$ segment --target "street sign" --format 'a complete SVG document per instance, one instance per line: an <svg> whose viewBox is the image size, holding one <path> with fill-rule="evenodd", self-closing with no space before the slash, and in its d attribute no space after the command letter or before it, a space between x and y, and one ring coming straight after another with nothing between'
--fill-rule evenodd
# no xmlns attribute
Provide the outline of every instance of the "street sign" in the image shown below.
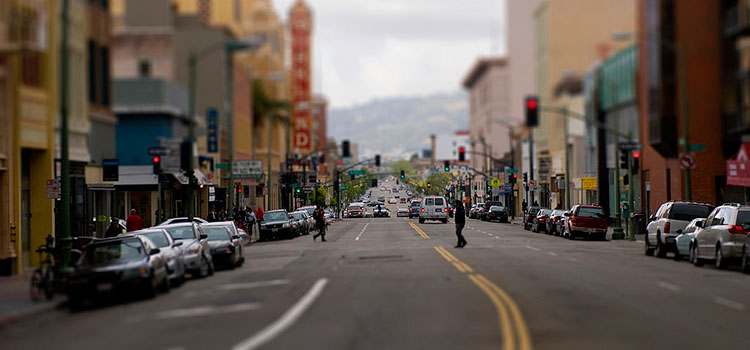
<svg viewBox="0 0 750 350"><path fill-rule="evenodd" d="M691 144L689 147L689 151L706 151L706 145L701 143L702 144Z"/></svg>
<svg viewBox="0 0 750 350"><path fill-rule="evenodd" d="M582 188L585 190L596 190L597 188L597 178L595 177L586 177L582 178Z"/></svg>
<svg viewBox="0 0 750 350"><path fill-rule="evenodd" d="M238 179L247 178L259 180L263 179L263 166L262 161L256 160L240 160L238 161L234 161L232 168L233 177Z"/></svg>
<svg viewBox="0 0 750 350"><path fill-rule="evenodd" d="M508 168L504 171L506 171L506 173L511 174L518 174L518 169Z"/></svg>
<svg viewBox="0 0 750 350"><path fill-rule="evenodd" d="M216 163L215 166L216 169L228 169L228 163Z"/></svg>
<svg viewBox="0 0 750 350"><path fill-rule="evenodd" d="M533 189L533 191L537 191L535 192L541 191L542 187L541 189L541 185L536 185Z"/></svg>
<svg viewBox="0 0 750 350"><path fill-rule="evenodd" d="M695 167L695 157L694 153L690 152L685 152L687 153L680 153L679 158L679 162L681 169L694 169Z"/></svg>
<svg viewBox="0 0 750 350"><path fill-rule="evenodd" d="M349 186L341 186L340 185L339 190L348 190L349 188Z"/></svg>
<svg viewBox="0 0 750 350"><path fill-rule="evenodd" d="M496 188L500 186L501 184L500 179L498 177L494 177L491 181L491 186Z"/></svg>
<svg viewBox="0 0 750 350"><path fill-rule="evenodd" d="M639 150L642 148L640 143L634 142L620 142L618 147L622 150L629 151Z"/></svg>
<svg viewBox="0 0 750 350"><path fill-rule="evenodd" d="M750 142L742 142L735 159L726 161L727 169L727 185L733 185L737 186L750 187L750 157L747 156L750 154Z"/></svg>
<svg viewBox="0 0 750 350"><path fill-rule="evenodd" d="M365 170L350 170L349 169L348 174L352 176L361 175L365 175Z"/></svg>
<svg viewBox="0 0 750 350"><path fill-rule="evenodd" d="M168 156L172 154L172 149L164 147L158 146L154 146L156 147L149 147L148 150L148 155L153 156Z"/></svg>
<svg viewBox="0 0 750 350"><path fill-rule="evenodd" d="M534 180L530 180L528 184L529 186L533 188L534 187L536 186L536 181Z"/></svg>
<svg viewBox="0 0 750 350"><path fill-rule="evenodd" d="M46 187L47 197L49 199L56 199L59 197L61 189L60 184L60 180L58 179L48 179L46 183Z"/></svg>

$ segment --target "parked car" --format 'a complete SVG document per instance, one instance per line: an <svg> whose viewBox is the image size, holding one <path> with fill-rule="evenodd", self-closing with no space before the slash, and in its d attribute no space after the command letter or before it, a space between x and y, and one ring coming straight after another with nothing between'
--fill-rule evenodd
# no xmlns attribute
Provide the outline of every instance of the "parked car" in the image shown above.
<svg viewBox="0 0 750 350"><path fill-rule="evenodd" d="M151 240L155 245L167 259L167 270L171 285L181 285L185 280L186 271L183 260L184 252L182 248L183 242L174 240L163 228L151 228L132 232L135 236L144 236Z"/></svg>
<svg viewBox="0 0 750 350"><path fill-rule="evenodd" d="M579 236L581 236L587 239L596 238L602 240L606 240L606 236L608 224L608 219L605 217L603 207L592 205L575 205L566 214L566 224L563 236L572 240Z"/></svg>
<svg viewBox="0 0 750 350"><path fill-rule="evenodd" d="M745 250L750 232L750 206L743 206L731 204L718 206L710 213L705 222L705 227L696 234L694 243L690 252L691 261L697 266L708 260L712 260L717 268L722 269L727 267L730 263L745 260Z"/></svg>
<svg viewBox="0 0 750 350"><path fill-rule="evenodd" d="M324 217L327 223L330 219L334 218L333 217L333 212L329 209L325 209L324 212Z"/></svg>
<svg viewBox="0 0 750 350"><path fill-rule="evenodd" d="M103 294L110 294L117 293L125 295L137 294L149 297L156 296L158 288L165 292L171 289L167 269L167 258L155 244L145 236L139 235L126 234L115 237L98 240L92 242L86 246L79 261L68 279L67 292L70 305L74 308L78 307L85 301Z"/></svg>
<svg viewBox="0 0 750 350"><path fill-rule="evenodd" d="M410 210L407 208L405 208L401 207L403 208L398 208L397 215L397 217L409 217L410 215Z"/></svg>
<svg viewBox="0 0 750 350"><path fill-rule="evenodd" d="M547 221L547 226L545 230L546 234L552 234L559 235L561 231L558 231L558 224L564 217L565 210L555 209L550 215L550 220Z"/></svg>
<svg viewBox="0 0 750 350"><path fill-rule="evenodd" d="M541 208L532 222L532 232L540 232L540 229L546 229L546 224L549 219L550 215L552 211L549 209Z"/></svg>
<svg viewBox="0 0 750 350"><path fill-rule="evenodd" d="M163 227L176 242L182 242L183 256L183 263L186 269L191 275L191 277L205 277L213 274L214 270L213 261L207 241L207 236L201 231L200 224L186 223L171 224Z"/></svg>
<svg viewBox="0 0 750 350"><path fill-rule="evenodd" d="M676 201L671 201L665 203L660 206L655 215L651 216L647 228L647 233L644 239L645 243L645 254L649 256L656 254L659 257L664 257L669 252L675 252L675 239L694 218L706 218L714 208L712 205L703 203Z"/></svg>
<svg viewBox="0 0 750 350"><path fill-rule="evenodd" d="M489 208L489 210L486 215L487 221L492 221L496 220L500 222L508 223L509 221L508 216L508 212L505 208L501 206L494 205Z"/></svg>
<svg viewBox="0 0 750 350"><path fill-rule="evenodd" d="M692 220L684 230L676 237L675 242L676 249L674 259L676 260L680 260L684 257L689 256L691 247L695 239L696 234L704 227L706 219L704 218L697 218Z"/></svg>
<svg viewBox="0 0 750 350"><path fill-rule="evenodd" d="M203 230L207 237L208 242L213 259L215 265L225 267L231 269L241 265L244 261L242 250L242 245L237 235L232 235L231 231L225 226L215 225L217 226L205 227Z"/></svg>
<svg viewBox="0 0 750 350"><path fill-rule="evenodd" d="M291 221L291 219L286 210L282 209L265 212L261 222L260 221L259 238L262 242L269 239L276 239L280 237L293 238L295 233Z"/></svg>
<svg viewBox="0 0 750 350"><path fill-rule="evenodd" d="M244 246L250 243L250 238L244 230L238 228L233 221L225 221L221 222L214 222L206 224L201 225L202 228L211 227L217 227L219 226L227 228L233 238L233 244L237 244L239 248L239 255L244 257L244 250ZM233 237L237 236L237 238Z"/></svg>
<svg viewBox="0 0 750 350"><path fill-rule="evenodd" d="M390 217L390 212L386 207L382 206L377 206L379 207L373 208L373 214L372 212L373 217L384 217L386 218Z"/></svg>
<svg viewBox="0 0 750 350"><path fill-rule="evenodd" d="M444 223L448 223L448 214L447 203L445 198L437 196L432 196L428 197L424 197L421 202L420 207L419 219L419 223L423 223L427 220L434 220L441 221Z"/></svg>
<svg viewBox="0 0 750 350"><path fill-rule="evenodd" d="M483 221L488 221L488 215L491 207L494 206L498 206L502 207L504 206L502 202L496 201L489 201L482 204L482 209L480 219Z"/></svg>
<svg viewBox="0 0 750 350"><path fill-rule="evenodd" d="M523 226L524 230L528 230L530 229L534 219L541 208L536 206L531 206L533 207L529 207L524 215L523 222Z"/></svg>
<svg viewBox="0 0 750 350"><path fill-rule="evenodd" d="M419 217L420 209L420 203L422 203L418 200L414 200L410 202L409 213L409 217L410 219L414 217Z"/></svg>
<svg viewBox="0 0 750 350"><path fill-rule="evenodd" d="M190 221L188 217L178 217L174 218L168 219L156 226L165 226L178 223L186 223L190 222ZM192 223L193 222L200 224L208 223L208 221L204 219L197 217L193 217Z"/></svg>
<svg viewBox="0 0 750 350"><path fill-rule="evenodd" d="M309 235L312 228L309 221L306 216L306 211L295 211L290 214L292 218L292 224L297 235Z"/></svg>

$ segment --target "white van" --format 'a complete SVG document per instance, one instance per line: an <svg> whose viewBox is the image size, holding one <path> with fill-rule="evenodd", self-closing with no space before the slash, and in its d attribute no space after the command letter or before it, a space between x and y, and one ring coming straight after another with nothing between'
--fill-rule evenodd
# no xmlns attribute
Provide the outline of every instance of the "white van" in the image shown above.
<svg viewBox="0 0 750 350"><path fill-rule="evenodd" d="M423 223L427 220L434 220L441 221L444 223L448 223L448 211L447 202L445 198L438 196L430 196L423 198L420 204L419 223Z"/></svg>

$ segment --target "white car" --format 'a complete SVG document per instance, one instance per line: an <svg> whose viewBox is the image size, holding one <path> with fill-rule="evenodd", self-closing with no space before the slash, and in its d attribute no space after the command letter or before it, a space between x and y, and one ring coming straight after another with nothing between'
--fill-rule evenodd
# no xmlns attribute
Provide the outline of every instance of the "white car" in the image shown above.
<svg viewBox="0 0 750 350"><path fill-rule="evenodd" d="M388 199L388 204L397 204L397 200L395 198L392 198Z"/></svg>
<svg viewBox="0 0 750 350"><path fill-rule="evenodd" d="M423 223L427 220L432 220L441 221L444 223L448 223L448 211L447 202L444 197L436 196L430 196L423 198L420 204L419 223Z"/></svg>
<svg viewBox="0 0 750 350"><path fill-rule="evenodd" d="M666 253L675 251L675 242L676 238L688 225L693 219L700 218L706 218L714 208L709 204L692 202L674 201L664 203L660 206L655 215L650 217L645 238L645 254L651 256L655 254L659 257L665 257Z"/></svg>

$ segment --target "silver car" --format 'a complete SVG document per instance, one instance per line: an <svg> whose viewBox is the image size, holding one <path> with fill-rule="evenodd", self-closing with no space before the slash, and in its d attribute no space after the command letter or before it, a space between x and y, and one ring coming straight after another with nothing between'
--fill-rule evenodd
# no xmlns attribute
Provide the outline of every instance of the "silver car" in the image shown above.
<svg viewBox="0 0 750 350"><path fill-rule="evenodd" d="M695 242L695 237L705 224L706 218L696 218L690 222L686 228L676 238L676 243L675 260L680 260L684 257L690 254L691 245Z"/></svg>
<svg viewBox="0 0 750 350"><path fill-rule="evenodd" d="M291 218L292 216L292 221L298 235L308 235L311 230L311 226L306 214L305 210L301 210L290 213Z"/></svg>
<svg viewBox="0 0 750 350"><path fill-rule="evenodd" d="M424 197L420 204L419 223L423 223L427 220L435 220L440 221L444 223L448 223L448 211L447 202L444 197L436 196L432 196L428 197Z"/></svg>
<svg viewBox="0 0 750 350"><path fill-rule="evenodd" d="M171 235L162 228L150 228L132 232L132 234L139 236L144 236L151 240L167 259L167 269L168 277L172 286L184 283L186 271L183 260L184 252L182 248L183 242L174 240Z"/></svg>
<svg viewBox="0 0 750 350"><path fill-rule="evenodd" d="M214 271L214 265L210 247L208 246L207 237L201 230L199 225L195 223L181 223L169 225L163 227L175 241L183 243L182 248L184 250L183 263L187 271L194 277L204 277L212 275Z"/></svg>
<svg viewBox="0 0 750 350"><path fill-rule="evenodd" d="M713 260L716 267L721 269L726 267L730 261L742 259L750 230L750 206L742 206L734 204L720 206L714 209L706 220L705 227L695 235L695 243L691 248L690 255L691 261L697 266L701 265L706 260Z"/></svg>
<svg viewBox="0 0 750 350"><path fill-rule="evenodd" d="M182 223L186 223L190 222L188 218L189 217L179 217L175 218L168 219L156 226L165 226L173 224ZM200 224L208 223L208 221L204 219L197 217L193 217L192 223L193 222Z"/></svg>
<svg viewBox="0 0 750 350"><path fill-rule="evenodd" d="M242 257L242 262L244 262L244 251L245 239L247 239L247 244L249 244L249 237L245 231L241 230L235 225L234 221L223 221L221 222L216 222L208 223L200 225L201 228L208 227L216 227L220 226L224 227L228 229L232 237L232 244L238 246L239 257ZM245 235L245 238L242 237L242 231Z"/></svg>

